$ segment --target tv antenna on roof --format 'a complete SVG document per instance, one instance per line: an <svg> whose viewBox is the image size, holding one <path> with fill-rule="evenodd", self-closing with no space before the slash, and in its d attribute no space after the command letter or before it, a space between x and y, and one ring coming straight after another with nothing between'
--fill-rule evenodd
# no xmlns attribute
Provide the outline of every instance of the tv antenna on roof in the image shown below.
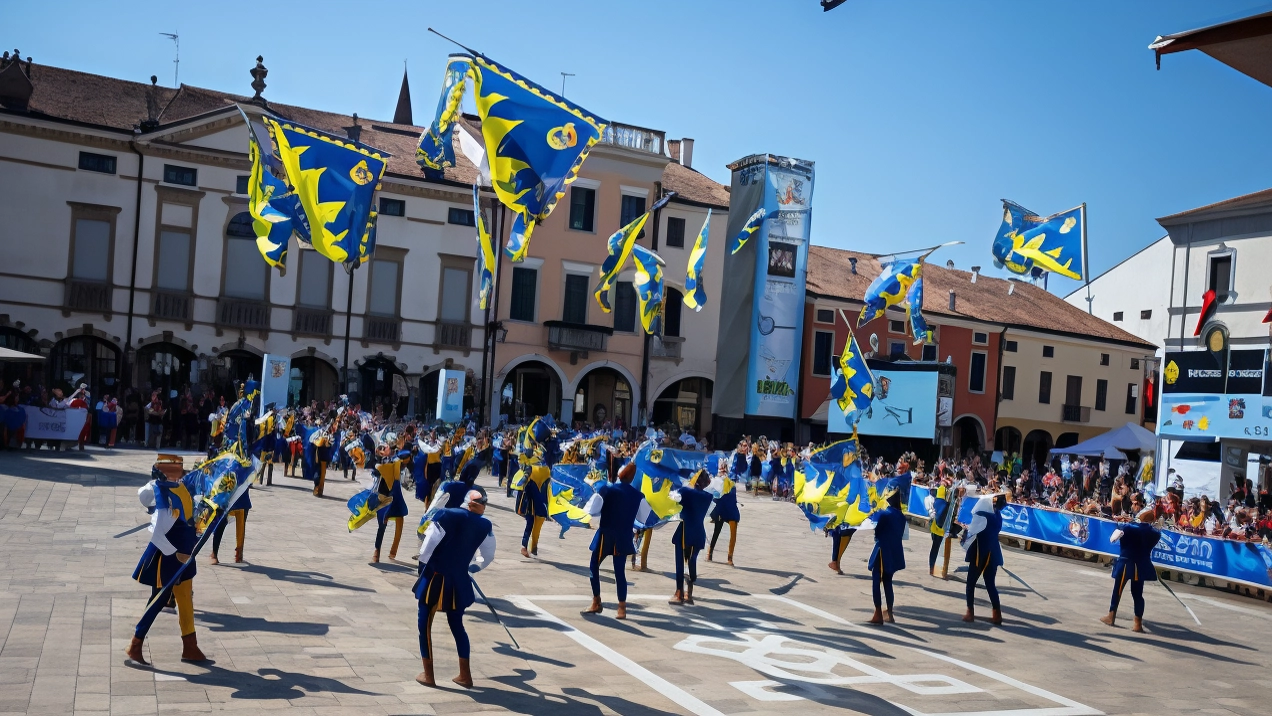
<svg viewBox="0 0 1272 716"><path fill-rule="evenodd" d="M564 97L565 96L565 92L566 78L576 76L575 73L560 72L562 79L562 85L561 96Z"/></svg>
<svg viewBox="0 0 1272 716"><path fill-rule="evenodd" d="M167 33L161 32L160 34L174 41L176 48L176 52L174 62L174 87L179 87L179 35L176 33Z"/></svg>

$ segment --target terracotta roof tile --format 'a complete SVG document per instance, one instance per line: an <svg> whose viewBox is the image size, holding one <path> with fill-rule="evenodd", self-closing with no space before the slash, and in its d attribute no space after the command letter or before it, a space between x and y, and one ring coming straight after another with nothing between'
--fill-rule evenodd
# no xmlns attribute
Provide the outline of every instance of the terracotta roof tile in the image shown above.
<svg viewBox="0 0 1272 716"><path fill-rule="evenodd" d="M153 91L157 111L161 111L177 93L175 89L41 65L34 63L30 71L33 90L27 109L32 114L129 131L148 117L148 98Z"/></svg>
<svg viewBox="0 0 1272 716"><path fill-rule="evenodd" d="M729 206L730 197L728 189L697 171L675 162L669 162L664 169L662 180L664 188L669 191L676 191L680 199L727 210Z"/></svg>
<svg viewBox="0 0 1272 716"><path fill-rule="evenodd" d="M1032 284L979 275L975 284L971 282L972 272L948 268L936 262L927 262L924 268L925 289L924 314L968 319L987 323L1098 338L1141 346L1152 351L1155 346L1095 316ZM876 255L815 245L810 247L807 286L809 292L850 300L860 303L869 284L882 270ZM955 292L955 310L948 309L948 297L951 290ZM857 274L851 274L849 258L857 258ZM1015 290L1008 294L1011 285Z"/></svg>

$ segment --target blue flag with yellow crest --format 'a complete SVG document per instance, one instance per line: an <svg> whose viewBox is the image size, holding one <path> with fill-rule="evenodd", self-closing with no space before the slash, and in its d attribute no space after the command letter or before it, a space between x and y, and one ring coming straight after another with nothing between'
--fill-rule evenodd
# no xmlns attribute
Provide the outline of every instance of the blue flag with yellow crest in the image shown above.
<svg viewBox="0 0 1272 716"><path fill-rule="evenodd" d="M254 123L240 106L240 113L248 129L250 170L248 189L249 200L248 205L259 250L268 264L279 269L281 275L285 275L287 255L291 237L294 232L304 241L309 242L309 232L298 197L278 175L285 174L275 152L271 137L264 125Z"/></svg>
<svg viewBox="0 0 1272 716"><path fill-rule="evenodd" d="M478 283L479 309L486 311L494 280L494 273L497 268L492 237L486 226L480 205L478 185L474 184L473 188L474 210L475 221L477 229L478 253Z"/></svg>
<svg viewBox="0 0 1272 716"><path fill-rule="evenodd" d="M466 77L473 79L476 103L490 167L492 186L500 201L515 213L506 253L514 263L524 261L534 227L548 217L575 177L593 145L602 139L608 122L479 53L451 55L448 63L437 117L421 137L417 153L419 164L437 170L454 164L452 136Z"/></svg>
<svg viewBox="0 0 1272 716"><path fill-rule="evenodd" d="M621 270L632 252L632 248L642 232L644 226L653 212L665 206L676 193L670 192L655 203L650 209L611 235L607 241L608 254L600 269L601 279L594 294L599 305L606 314L611 312L609 293L613 287Z"/></svg>
<svg viewBox="0 0 1272 716"><path fill-rule="evenodd" d="M873 398L873 376L863 357L852 330L850 328L838 361L838 369L831 385L830 394L837 402L839 407L846 415L854 411L861 411L868 408Z"/></svg>
<svg viewBox="0 0 1272 716"><path fill-rule="evenodd" d="M909 298L911 286L922 277L922 260L897 259L885 264L879 276L874 279L868 287L863 298L864 305L857 320L857 329L883 315L888 307L898 305Z"/></svg>
<svg viewBox="0 0 1272 716"><path fill-rule="evenodd" d="M374 241L375 212L374 196L387 165L388 154L375 148L293 122L264 117L281 165L306 217L312 246L322 255L335 262L351 266L368 260Z"/></svg>
<svg viewBox="0 0 1272 716"><path fill-rule="evenodd" d="M855 493L860 490L864 481L861 468L857 458L859 447L855 434L854 437L823 446L812 452L795 473L794 486L795 501L808 520L812 530L829 529L843 523L855 526L863 521L868 506L863 514Z"/></svg>
<svg viewBox="0 0 1272 716"><path fill-rule="evenodd" d="M634 285L638 298L640 319L644 330L649 334L662 333L661 320L663 312L664 290L664 262L657 254L646 248L637 244L632 247L632 256L636 266Z"/></svg>
<svg viewBox="0 0 1272 716"><path fill-rule="evenodd" d="M1037 277L1045 273L1055 273L1077 281L1083 279L1083 252L1082 231L1085 214L1083 205L1046 217L1042 217L1014 202L1004 200L1003 220L992 246L992 252L997 266L1006 268L1013 273Z"/></svg>
<svg viewBox="0 0 1272 716"><path fill-rule="evenodd" d="M707 300L703 277L709 234L709 224L712 211L709 207L706 218L691 250L687 266L687 273L683 303L696 311L701 311Z"/></svg>

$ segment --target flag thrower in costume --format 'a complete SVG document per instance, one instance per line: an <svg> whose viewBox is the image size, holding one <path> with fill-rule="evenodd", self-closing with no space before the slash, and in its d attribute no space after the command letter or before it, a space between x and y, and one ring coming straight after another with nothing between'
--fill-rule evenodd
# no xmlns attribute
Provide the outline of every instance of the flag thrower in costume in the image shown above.
<svg viewBox="0 0 1272 716"><path fill-rule="evenodd" d="M1085 219L1084 205L1046 217L1042 217L1011 201L1004 200L1003 220L992 247L995 264L1017 274L1036 276L1051 272L1076 280L1083 280L1084 258L1083 234Z"/></svg>
<svg viewBox="0 0 1272 716"><path fill-rule="evenodd" d="M438 171L455 164L452 139L467 78L473 82L483 138L490 167L492 187L500 201L515 213L506 253L514 263L524 261L534 227L548 217L559 200L565 196L565 187L574 181L592 146L602 138L608 122L477 52L464 47L467 53L450 55L436 115L419 140L416 156L421 165Z"/></svg>
<svg viewBox="0 0 1272 716"><path fill-rule="evenodd" d="M495 272L497 268L492 237L485 223L480 204L478 187L475 183L473 187L474 212L477 234L478 249L477 256L479 309L486 310L494 281Z"/></svg>
<svg viewBox="0 0 1272 716"><path fill-rule="evenodd" d="M852 412L860 413L870 406L873 398L873 376L863 357L850 327L844 348L839 357L838 369L830 389L831 396L835 398L840 409L847 415Z"/></svg>
<svg viewBox="0 0 1272 716"><path fill-rule="evenodd" d="M275 209L284 216L291 212L299 219L290 225L322 255L349 268L368 260L374 247L376 214L374 200L390 155L376 148L293 122L262 115L261 120L272 143L268 156L255 130L249 133L250 150L254 157L249 191L259 246L267 262L283 270L286 248L276 247L281 231L279 217L266 211ZM278 181L292 187L291 193L271 199L279 190ZM272 181L265 176L271 168L282 173Z"/></svg>
<svg viewBox="0 0 1272 716"><path fill-rule="evenodd" d="M868 500L862 508L859 496L865 496L865 480L857 457L859 448L856 436L817 448L795 473L794 480L795 501L808 520L813 531L828 529L842 523L856 526L863 522L870 510Z"/></svg>
<svg viewBox="0 0 1272 716"><path fill-rule="evenodd" d="M601 279L594 293L598 304L605 313L611 313L609 295L620 272L632 253L632 249L651 214L666 205L676 192L670 192L658 201L649 210L626 225L610 236L607 242L608 254L600 269Z"/></svg>
<svg viewBox="0 0 1272 716"><path fill-rule="evenodd" d="M661 322L664 305L664 275L663 271L664 261L655 253L640 245L633 245L632 256L636 266L634 285L637 293L641 323L647 334L661 334L662 329Z"/></svg>
<svg viewBox="0 0 1272 716"><path fill-rule="evenodd" d="M696 311L701 311L707 300L706 292L703 280L703 275L709 236L709 224L712 210L709 208L706 217L689 255L684 295L683 300L684 304Z"/></svg>

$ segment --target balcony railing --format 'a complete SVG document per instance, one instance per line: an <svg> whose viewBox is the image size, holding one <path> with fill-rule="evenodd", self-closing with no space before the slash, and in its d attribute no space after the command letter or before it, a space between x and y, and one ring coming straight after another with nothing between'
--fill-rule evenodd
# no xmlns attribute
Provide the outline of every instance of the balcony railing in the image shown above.
<svg viewBox="0 0 1272 716"><path fill-rule="evenodd" d="M548 328L548 341L550 350L556 350L586 353L592 351L606 352L608 337L612 335L613 329L608 327L571 323L560 321L547 321L543 324Z"/></svg>
<svg viewBox="0 0 1272 716"><path fill-rule="evenodd" d="M435 341L438 346L465 349L471 348L471 337L472 329L470 325L462 323L440 322L436 325L436 336Z"/></svg>
<svg viewBox="0 0 1272 716"><path fill-rule="evenodd" d="M217 324L224 327L267 330L270 325L270 308L268 303L260 300L226 297L220 297L217 303Z"/></svg>
<svg viewBox="0 0 1272 716"><path fill-rule="evenodd" d="M634 126L615 123L611 123L605 128L601 141L602 143L655 154L662 155L665 136L664 132Z"/></svg>
<svg viewBox="0 0 1272 716"><path fill-rule="evenodd" d="M1063 406L1063 421L1077 423L1089 423L1091 407L1076 405L1069 405L1067 404Z"/></svg>
<svg viewBox="0 0 1272 716"><path fill-rule="evenodd" d="M293 313L292 333L325 337L330 336L333 317L331 309L296 307Z"/></svg>
<svg viewBox="0 0 1272 716"><path fill-rule="evenodd" d="M400 319L394 317L372 316L366 316L364 320L364 341L395 344L400 341L401 323Z"/></svg>
<svg viewBox="0 0 1272 716"><path fill-rule="evenodd" d="M666 336L660 337L654 336L650 342L650 357L667 359L680 360L682 356L682 346L685 340L683 337L674 337Z"/></svg>
<svg viewBox="0 0 1272 716"><path fill-rule="evenodd" d="M68 279L66 293L66 307L74 310L99 312L109 312L111 308L111 288L108 283L73 279Z"/></svg>
<svg viewBox="0 0 1272 716"><path fill-rule="evenodd" d="M191 294L156 290L152 293L151 318L185 322L191 320L193 300Z"/></svg>

